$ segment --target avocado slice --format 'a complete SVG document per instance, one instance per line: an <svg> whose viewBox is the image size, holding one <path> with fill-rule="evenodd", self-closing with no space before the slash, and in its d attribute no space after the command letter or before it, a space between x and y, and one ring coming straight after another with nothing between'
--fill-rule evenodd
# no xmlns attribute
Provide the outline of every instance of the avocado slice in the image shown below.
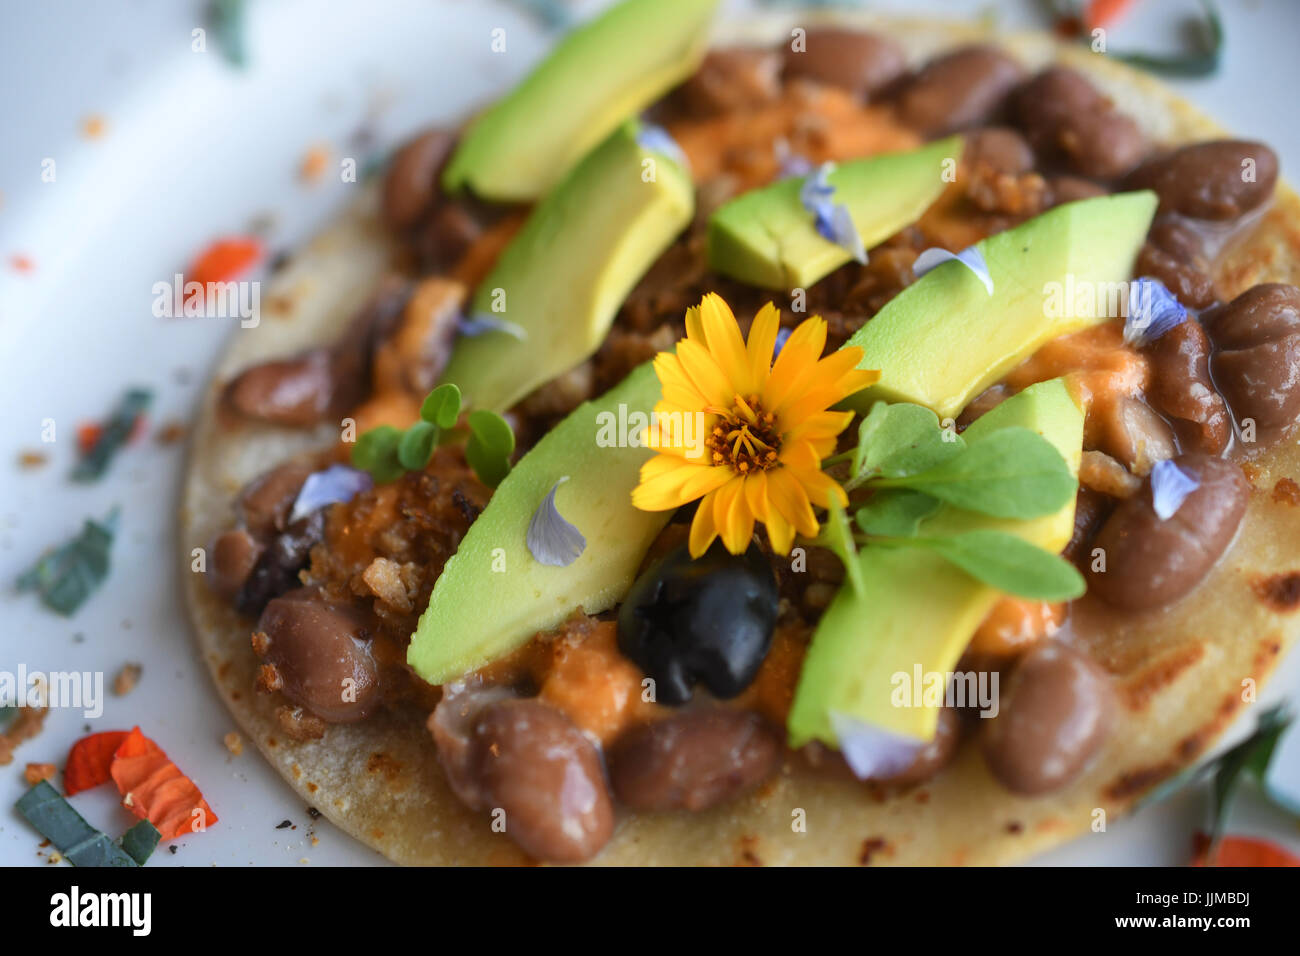
<svg viewBox="0 0 1300 956"><path fill-rule="evenodd" d="M882 370L878 383L848 399L848 406L863 412L878 400L911 402L932 408L942 419L953 417L975 397L1048 341L1117 316L1107 300L1126 301L1122 284L1128 281L1159 201L1153 192L1141 191L1082 200L1056 207L1012 229L977 242L994 283L994 295L963 265L954 261L940 265L900 292L846 343L865 350L860 367ZM1058 284L1063 307L1050 314L1052 283Z"/></svg>
<svg viewBox="0 0 1300 956"><path fill-rule="evenodd" d="M576 366L597 350L628 293L693 217L694 191L688 174L668 156L646 149L636 141L641 125L633 120L614 132L588 156L534 210L475 293L471 313L493 314L493 305L504 299L504 310L498 314L524 331L522 339L500 330L458 339L441 380L458 386L474 407L503 411L538 386ZM655 173L651 181L644 181L651 167Z"/></svg>
<svg viewBox="0 0 1300 956"><path fill-rule="evenodd" d="M711 21L719 0L625 0L568 34L527 78L473 122L442 174L443 187L453 193L467 187L483 198L500 201L534 201L549 192L588 151L626 121L693 73L705 54Z"/></svg>
<svg viewBox="0 0 1300 956"><path fill-rule="evenodd" d="M808 287L852 259L847 250L817 233L811 213L800 202L803 177L792 177L742 195L722 205L710 218L708 228L708 256L711 269L753 285L782 291ZM827 178L836 188L834 202L845 204L867 250L916 221L947 187L940 170L944 160L961 157L962 137L953 136L914 150L876 156L839 165Z"/></svg>
<svg viewBox="0 0 1300 956"><path fill-rule="evenodd" d="M981 622L1002 594L962 572L929 550L867 547L858 552L863 590L843 586L820 621L802 669L788 723L791 746L798 747L812 740L837 745L830 715L833 711L919 742L933 738L938 718L937 707L893 706L891 676L902 671L910 677L918 664L923 673L951 671ZM1038 431L1059 450L1076 475L1081 455L1084 414L1060 378L1030 386L977 419L963 434L969 444L1004 428L1018 426ZM1030 520L999 519L945 506L923 524L921 534L947 535L982 529L1010 532L1054 554L1064 548L1072 535L1075 503L1073 499L1057 513Z"/></svg>
<svg viewBox="0 0 1300 956"><path fill-rule="evenodd" d="M652 364L647 362L605 395L576 409L524 456L497 489L440 575L408 649L407 662L422 678L436 684L459 678L520 646L538 632L557 625L577 607L595 614L616 604L627 591L649 546L671 517L671 512L644 512L633 507L630 498L642 465L653 453L643 447L611 447L613 423L626 422L625 435L636 433L662 395ZM534 559L525 542L530 518L557 481L568 476L557 492L557 509L585 535L588 544L578 560L566 567L545 566Z"/></svg>

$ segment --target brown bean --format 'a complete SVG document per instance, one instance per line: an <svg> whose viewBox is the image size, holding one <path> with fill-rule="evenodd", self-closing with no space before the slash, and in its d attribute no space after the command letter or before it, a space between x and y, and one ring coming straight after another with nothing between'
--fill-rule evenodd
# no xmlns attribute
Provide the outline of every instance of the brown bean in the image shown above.
<svg viewBox="0 0 1300 956"><path fill-rule="evenodd" d="M923 746L912 763L900 772L888 777L872 778L881 783L903 786L920 783L933 777L949 763L956 754L961 737L962 723L960 714L954 707L944 707L940 709L934 738Z"/></svg>
<svg viewBox="0 0 1300 956"><path fill-rule="evenodd" d="M453 342L458 332L461 310L467 291L463 284L433 275L417 282L406 304L396 329L378 348L375 359L375 382L381 387L405 389L421 396L433 387L450 357Z"/></svg>
<svg viewBox="0 0 1300 956"><path fill-rule="evenodd" d="M996 172L1014 175L1032 170L1035 163L1034 152L1027 140L1015 130L1004 127L986 127L968 132L964 135L965 144L963 156L964 163L970 168L985 167Z"/></svg>
<svg viewBox="0 0 1300 956"><path fill-rule="evenodd" d="M697 71L682 85L677 94L686 108L695 115L705 116L763 106L776 100L781 94L781 55L775 50L752 47L737 47L711 51L705 57Z"/></svg>
<svg viewBox="0 0 1300 956"><path fill-rule="evenodd" d="M847 90L856 96L868 98L883 89L903 74L906 68L906 57L901 47L892 40L878 34L862 31L832 28L816 28L806 31L804 48L797 52L791 44L784 53L784 69L786 78L800 78Z"/></svg>
<svg viewBox="0 0 1300 956"><path fill-rule="evenodd" d="M1200 240L1190 228L1171 216L1163 216L1158 218L1140 252L1135 268L1135 274L1157 278L1185 305L1195 309L1204 309L1214 303L1217 298L1213 281L1209 274L1210 266L1204 255Z"/></svg>
<svg viewBox="0 0 1300 956"><path fill-rule="evenodd" d="M618 798L633 809L655 811L676 809L703 810L731 799L759 784L777 770L781 757L781 743L756 713L718 707L686 711L633 729L618 739L608 754L611 783Z"/></svg>
<svg viewBox="0 0 1300 956"><path fill-rule="evenodd" d="M1104 550L1105 570L1088 570L1089 590L1107 603L1130 611L1161 607L1182 597L1203 580L1230 544L1245 512L1250 487L1239 467L1230 461L1201 454L1190 454L1174 459L1175 465L1201 483L1166 521L1154 512L1150 477L1145 481L1139 493L1120 502L1095 539L1095 547Z"/></svg>
<svg viewBox="0 0 1300 956"><path fill-rule="evenodd" d="M1094 426L1097 430L1097 447L1121 463L1131 472L1137 475L1146 475L1156 462L1174 457L1177 452L1174 433L1167 422L1141 400L1127 396L1119 396L1114 402L1106 404L1106 414L1094 417Z"/></svg>
<svg viewBox="0 0 1300 956"><path fill-rule="evenodd" d="M226 385L222 399L229 408L248 419L290 427L308 427L323 421L330 411L335 384L332 368L332 355L329 349L317 348L292 358L265 362L247 369Z"/></svg>
<svg viewBox="0 0 1300 956"><path fill-rule="evenodd" d="M419 256L423 270L430 273L445 273L454 268L469 248L484 232L484 224L477 214L472 200L457 198L439 203L420 228L415 238L415 248Z"/></svg>
<svg viewBox="0 0 1300 956"><path fill-rule="evenodd" d="M594 856L609 839L613 826L613 810L597 750L587 737L560 711L535 699L518 699L485 706L475 725L475 767L490 806L504 810L506 832L528 853L537 859L558 862L578 862Z"/></svg>
<svg viewBox="0 0 1300 956"><path fill-rule="evenodd" d="M1137 125L1130 117L1115 110L1110 100L1095 89L1089 80L1076 70L1064 67L1053 67L1039 74L1019 89L1013 98L1014 112L1034 149L1045 157L1060 159L1079 175L1100 179L1114 179L1130 171L1142 158L1146 150L1146 141Z"/></svg>
<svg viewBox="0 0 1300 956"><path fill-rule="evenodd" d="M1279 282L1254 286L1230 302L1202 315L1206 329L1218 349L1211 362L1215 380L1239 421L1250 418L1261 428L1282 428L1294 424L1300 415L1300 289Z"/></svg>
<svg viewBox="0 0 1300 956"><path fill-rule="evenodd" d="M255 653L275 670L274 689L280 689L289 700L330 723L349 723L363 719L378 706L382 697L377 665L370 650L376 624L368 611L356 605L336 603L321 599L313 590L303 588L270 600L259 620L253 643Z"/></svg>
<svg viewBox="0 0 1300 956"><path fill-rule="evenodd" d="M1150 357L1152 371L1151 383L1147 390L1148 398L1156 409L1173 420L1182 449L1217 455L1226 448L1232 436L1232 426L1226 405L1210 378L1209 366L1210 344L1205 331L1194 318L1190 317L1144 347L1143 351Z"/></svg>
<svg viewBox="0 0 1300 956"><path fill-rule="evenodd" d="M438 194L437 175L455 143L455 135L447 130L433 129L422 133L399 148L393 156L383 182L382 207L385 222L394 229L400 230L412 227L432 204Z"/></svg>
<svg viewBox="0 0 1300 956"><path fill-rule="evenodd" d="M207 570L207 580L213 591L226 600L233 600L252 571L261 553L262 547L249 531L237 527L218 536L211 546L211 561Z"/></svg>
<svg viewBox="0 0 1300 956"><path fill-rule="evenodd" d="M1012 793L1037 796L1060 788L1080 774L1105 742L1111 726L1116 697L1108 674L1085 654L1057 641L1042 641L1021 657L1000 696L998 715L981 721L981 746L991 773Z"/></svg>
<svg viewBox="0 0 1300 956"><path fill-rule="evenodd" d="M1104 195L1108 192L1106 188L1089 180L1074 176L1058 175L1047 178L1048 205L1054 206Z"/></svg>
<svg viewBox="0 0 1300 956"><path fill-rule="evenodd" d="M1195 219L1218 220L1234 219L1265 203L1272 195L1278 176L1278 161L1275 153L1266 145L1255 142L1222 140L1192 144L1146 161L1125 179L1125 189L1152 189L1160 196L1160 212L1175 212Z"/></svg>
<svg viewBox="0 0 1300 956"><path fill-rule="evenodd" d="M1076 503L1072 536L1063 551L1065 557L1076 564L1083 565L1096 532L1109 515L1114 502L1109 496L1081 486L1076 497Z"/></svg>
<svg viewBox="0 0 1300 956"><path fill-rule="evenodd" d="M487 796L474 764L475 727L480 714L489 705L514 698L515 694L508 688L496 686L475 687L464 684L451 684L443 686L443 696L427 720L427 726L437 749L440 763L454 792L470 809L481 810L487 806Z"/></svg>
<svg viewBox="0 0 1300 956"><path fill-rule="evenodd" d="M1023 70L1015 60L999 49L987 46L973 46L959 49L931 61L903 86L897 100L899 116L903 122L930 137L986 123L1001 105L1006 96L1023 75Z"/></svg>
<svg viewBox="0 0 1300 956"><path fill-rule="evenodd" d="M321 509L301 518L270 538L236 596L234 603L239 613L251 616L260 614L270 601L297 588L299 584L299 572L309 564L311 549L323 538L325 522L325 510Z"/></svg>
<svg viewBox="0 0 1300 956"><path fill-rule="evenodd" d="M260 538L285 530L294 503L305 481L314 469L309 463L290 461L262 474L244 486L236 500L235 509L238 522L254 535Z"/></svg>

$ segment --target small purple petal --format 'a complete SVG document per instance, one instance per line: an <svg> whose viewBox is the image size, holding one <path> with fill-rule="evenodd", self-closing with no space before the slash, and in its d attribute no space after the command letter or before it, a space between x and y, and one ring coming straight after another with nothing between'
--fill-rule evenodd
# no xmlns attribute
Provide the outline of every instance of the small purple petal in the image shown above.
<svg viewBox="0 0 1300 956"><path fill-rule="evenodd" d="M473 337L491 332L502 332L522 341L527 338L526 330L517 324L499 317L480 313L471 317L464 317L459 321L457 329L460 336Z"/></svg>
<svg viewBox="0 0 1300 956"><path fill-rule="evenodd" d="M778 179L784 179L806 177L813 171L813 166L808 159L790 149L788 142L784 138L775 140L774 147L774 153L779 165Z"/></svg>
<svg viewBox="0 0 1300 956"><path fill-rule="evenodd" d="M779 354L789 338L792 332L791 328L783 327L778 329L775 339L773 357L773 362Z"/></svg>
<svg viewBox="0 0 1300 956"><path fill-rule="evenodd" d="M585 550L586 540L578 528L563 518L556 507L555 498L558 487L568 479L567 475L557 481L532 517L526 535L527 545L535 560L544 565L563 567L572 564Z"/></svg>
<svg viewBox="0 0 1300 956"><path fill-rule="evenodd" d="M831 222L832 240L851 253L855 261L865 264L867 260L867 253L860 235L846 206L842 204L836 204L832 211Z"/></svg>
<svg viewBox="0 0 1300 956"><path fill-rule="evenodd" d="M1188 311L1160 281L1150 278L1140 278L1133 281L1130 285L1123 337L1126 343L1140 345L1154 341L1188 318Z"/></svg>
<svg viewBox="0 0 1300 956"><path fill-rule="evenodd" d="M689 160L685 153L671 135L663 128L657 125L642 122L641 127L636 136L636 141L643 149L664 155L685 168L689 169Z"/></svg>
<svg viewBox="0 0 1300 956"><path fill-rule="evenodd" d="M373 485L372 475L348 466L336 464L308 476L295 500L289 520L293 522L331 504L348 502L357 494L370 489Z"/></svg>
<svg viewBox="0 0 1300 956"><path fill-rule="evenodd" d="M885 730L844 714L832 711L829 715L832 728L836 734L841 752L853 773L861 780L889 777L908 769L926 743Z"/></svg>
<svg viewBox="0 0 1300 956"><path fill-rule="evenodd" d="M1177 512L1186 498L1200 486L1199 481L1179 468L1172 460L1162 460L1155 464L1150 474L1153 505L1153 509L1161 520L1168 520Z"/></svg>
<svg viewBox="0 0 1300 956"><path fill-rule="evenodd" d="M990 296L994 294L994 284L984 258L977 247L972 246L955 254L943 248L929 248L920 253L913 265L913 272L918 278L944 262L957 261L966 266L982 283Z"/></svg>
<svg viewBox="0 0 1300 956"><path fill-rule="evenodd" d="M828 177L835 167L833 163L824 163L806 177L799 193L801 203L807 211L813 215L815 229L823 238L844 248L857 261L864 264L867 260L864 244L845 204L832 202L835 187L829 183Z"/></svg>

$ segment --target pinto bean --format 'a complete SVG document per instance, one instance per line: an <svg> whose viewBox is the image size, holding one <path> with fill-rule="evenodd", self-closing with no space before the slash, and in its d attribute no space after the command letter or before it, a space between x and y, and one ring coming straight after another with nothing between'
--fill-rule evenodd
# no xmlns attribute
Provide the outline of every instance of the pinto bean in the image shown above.
<svg viewBox="0 0 1300 956"><path fill-rule="evenodd" d="M371 651L375 623L368 611L356 605L330 602L319 598L313 590L303 588L270 600L260 617L253 641L254 652L272 669L263 671L262 688L281 690L286 698L329 723L351 723L366 717L380 704L381 692L378 668Z"/></svg>
<svg viewBox="0 0 1300 956"><path fill-rule="evenodd" d="M1099 92L1083 74L1067 67L1052 67L1039 74L1019 89L1013 99L1014 113L1033 147L1043 155L1062 160L1075 172L1087 177L1107 180L1119 177L1131 170L1142 159L1147 143L1136 123L1128 116L1115 110L1110 100Z"/></svg>
<svg viewBox="0 0 1300 956"><path fill-rule="evenodd" d="M1017 62L1001 50L990 46L972 46L959 49L931 61L906 83L900 91L897 101L899 116L903 122L928 136L934 136L985 123L998 109L1009 92L1023 76L1023 70Z"/></svg>
<svg viewBox="0 0 1300 956"><path fill-rule="evenodd" d="M1037 796L1058 789L1079 775L1105 742L1111 726L1116 697L1109 676L1085 654L1057 641L1043 641L1022 656L1000 694L998 716L982 721L981 746L990 771L1012 793Z"/></svg>
<svg viewBox="0 0 1300 956"><path fill-rule="evenodd" d="M1260 206L1271 197L1278 177L1278 161L1275 153L1266 145L1256 142L1221 140L1188 145L1143 163L1125 179L1125 189L1153 189L1160 197L1160 212L1175 212L1195 219L1216 220L1232 220Z"/></svg>
<svg viewBox="0 0 1300 956"><path fill-rule="evenodd" d="M562 712L535 699L517 699L485 706L475 725L474 766L489 805L505 810L506 832L529 854L544 861L577 862L593 857L609 839L613 826L613 810L596 747Z"/></svg>
<svg viewBox="0 0 1300 956"><path fill-rule="evenodd" d="M455 135L447 130L431 129L408 141L394 154L384 179L382 194L382 209L385 222L394 229L401 230L414 226L438 195L437 176L455 143Z"/></svg>
<svg viewBox="0 0 1300 956"><path fill-rule="evenodd" d="M738 47L711 51L706 55L699 68L680 88L678 95L688 110L696 115L705 116L762 106L776 100L781 94L781 55L775 50L752 47Z"/></svg>
<svg viewBox="0 0 1300 956"><path fill-rule="evenodd" d="M1080 487L1076 497L1076 503L1072 536L1063 551L1064 556L1069 560L1081 566L1085 563L1094 537L1101 524L1108 516L1113 505L1113 499L1106 495L1091 489Z"/></svg>
<svg viewBox="0 0 1300 956"><path fill-rule="evenodd" d="M322 509L314 512L291 524L269 541L235 598L235 607L240 613L251 616L259 614L271 600L297 587L299 583L298 573L308 565L311 549L323 538L326 512Z"/></svg>
<svg viewBox="0 0 1300 956"><path fill-rule="evenodd" d="M233 600L252 571L262 551L262 546L247 530L236 528L217 536L211 547L211 561L207 570L207 580L212 589L225 600Z"/></svg>
<svg viewBox="0 0 1300 956"><path fill-rule="evenodd" d="M1200 239L1191 228L1174 216L1167 215L1158 217L1139 255L1135 269L1136 274L1158 278L1184 305L1197 309L1205 309L1216 301L1216 294L1210 270Z"/></svg>
<svg viewBox="0 0 1300 956"><path fill-rule="evenodd" d="M1180 443L1185 450L1217 455L1226 448L1232 435L1232 427L1225 402L1210 379L1209 366L1210 342L1200 323L1191 317L1143 347L1151 361L1152 375L1146 394L1154 407L1174 421Z"/></svg>
<svg viewBox="0 0 1300 956"><path fill-rule="evenodd" d="M949 763L956 754L961 737L962 725L960 714L954 707L944 707L940 709L935 736L921 748L913 762L903 770L889 777L872 778L881 783L902 786L920 783L933 777Z"/></svg>
<svg viewBox="0 0 1300 956"><path fill-rule="evenodd" d="M1230 302L1202 315L1202 321L1218 349L1211 362L1215 380L1239 421L1250 417L1261 428L1281 428L1295 423L1300 413L1300 289L1286 284L1270 283L1253 287Z"/></svg>
<svg viewBox="0 0 1300 956"><path fill-rule="evenodd" d="M1108 604L1130 610L1142 610L1164 606L1184 596L1205 578L1231 542L1246 510L1249 486L1239 466L1224 459L1194 453L1173 459L1178 468L1198 481L1200 486L1189 494L1171 517L1164 521L1154 512L1150 477L1137 494L1120 502L1097 536L1094 544L1105 552L1105 570L1088 570L1089 589Z"/></svg>
<svg viewBox="0 0 1300 956"><path fill-rule="evenodd" d="M291 358L265 362L247 369L227 384L223 392L223 400L229 408L248 419L290 427L308 427L323 421L329 412L334 393L335 381L332 372L332 355L329 349L317 348Z"/></svg>
<svg viewBox="0 0 1300 956"><path fill-rule="evenodd" d="M1177 452L1174 433L1167 422L1141 400L1127 396L1120 396L1107 405L1107 414L1097 420L1099 448L1121 463L1132 473L1142 475L1148 473L1156 462L1174 457Z"/></svg>
<svg viewBox="0 0 1300 956"><path fill-rule="evenodd" d="M425 272L444 273L453 268L461 259L469 248L484 233L484 222L479 216L473 200L457 198L439 204L418 231L415 240L415 248Z"/></svg>
<svg viewBox="0 0 1300 956"><path fill-rule="evenodd" d="M443 687L443 696L428 719L427 725L438 752L440 763L454 792L471 809L482 810L488 803L474 763L474 733L478 717L487 706L512 698L516 695L507 687L473 687L463 684L451 684Z"/></svg>
<svg viewBox="0 0 1300 956"><path fill-rule="evenodd" d="M777 770L781 757L781 743L756 713L720 708L691 710L632 729L617 740L608 755L610 776L615 795L624 803L637 810L706 809L731 799L759 784Z"/></svg>
<svg viewBox="0 0 1300 956"><path fill-rule="evenodd" d="M1083 178L1067 175L1058 175L1047 178L1048 205L1054 206L1104 195L1108 192L1103 186Z"/></svg>
<svg viewBox="0 0 1300 956"><path fill-rule="evenodd" d="M970 168L985 167L997 172L1013 175L1027 172L1033 169L1035 162L1034 152L1027 140L1017 131L1004 127L986 127L965 133L964 161Z"/></svg>
<svg viewBox="0 0 1300 956"><path fill-rule="evenodd" d="M826 27L807 30L806 43L802 52L788 47L784 55L784 69L786 78L800 78L847 90L857 96L867 98L880 91L902 75L906 68L906 57L901 47L886 37L870 32Z"/></svg>
<svg viewBox="0 0 1300 956"><path fill-rule="evenodd" d="M239 523L257 537L262 538L285 530L294 503L305 481L314 469L306 462L290 461L262 474L247 484L240 492L235 504L236 515Z"/></svg>

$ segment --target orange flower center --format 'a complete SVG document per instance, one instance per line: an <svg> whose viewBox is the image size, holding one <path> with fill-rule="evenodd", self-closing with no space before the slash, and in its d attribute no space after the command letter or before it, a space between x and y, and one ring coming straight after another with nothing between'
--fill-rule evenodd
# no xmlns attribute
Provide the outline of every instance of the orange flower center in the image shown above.
<svg viewBox="0 0 1300 956"><path fill-rule="evenodd" d="M775 415L764 410L756 395L745 397L736 395L730 409L710 408L706 410L721 417L706 440L711 463L718 466L728 465L741 475L766 470L778 465L781 440Z"/></svg>

